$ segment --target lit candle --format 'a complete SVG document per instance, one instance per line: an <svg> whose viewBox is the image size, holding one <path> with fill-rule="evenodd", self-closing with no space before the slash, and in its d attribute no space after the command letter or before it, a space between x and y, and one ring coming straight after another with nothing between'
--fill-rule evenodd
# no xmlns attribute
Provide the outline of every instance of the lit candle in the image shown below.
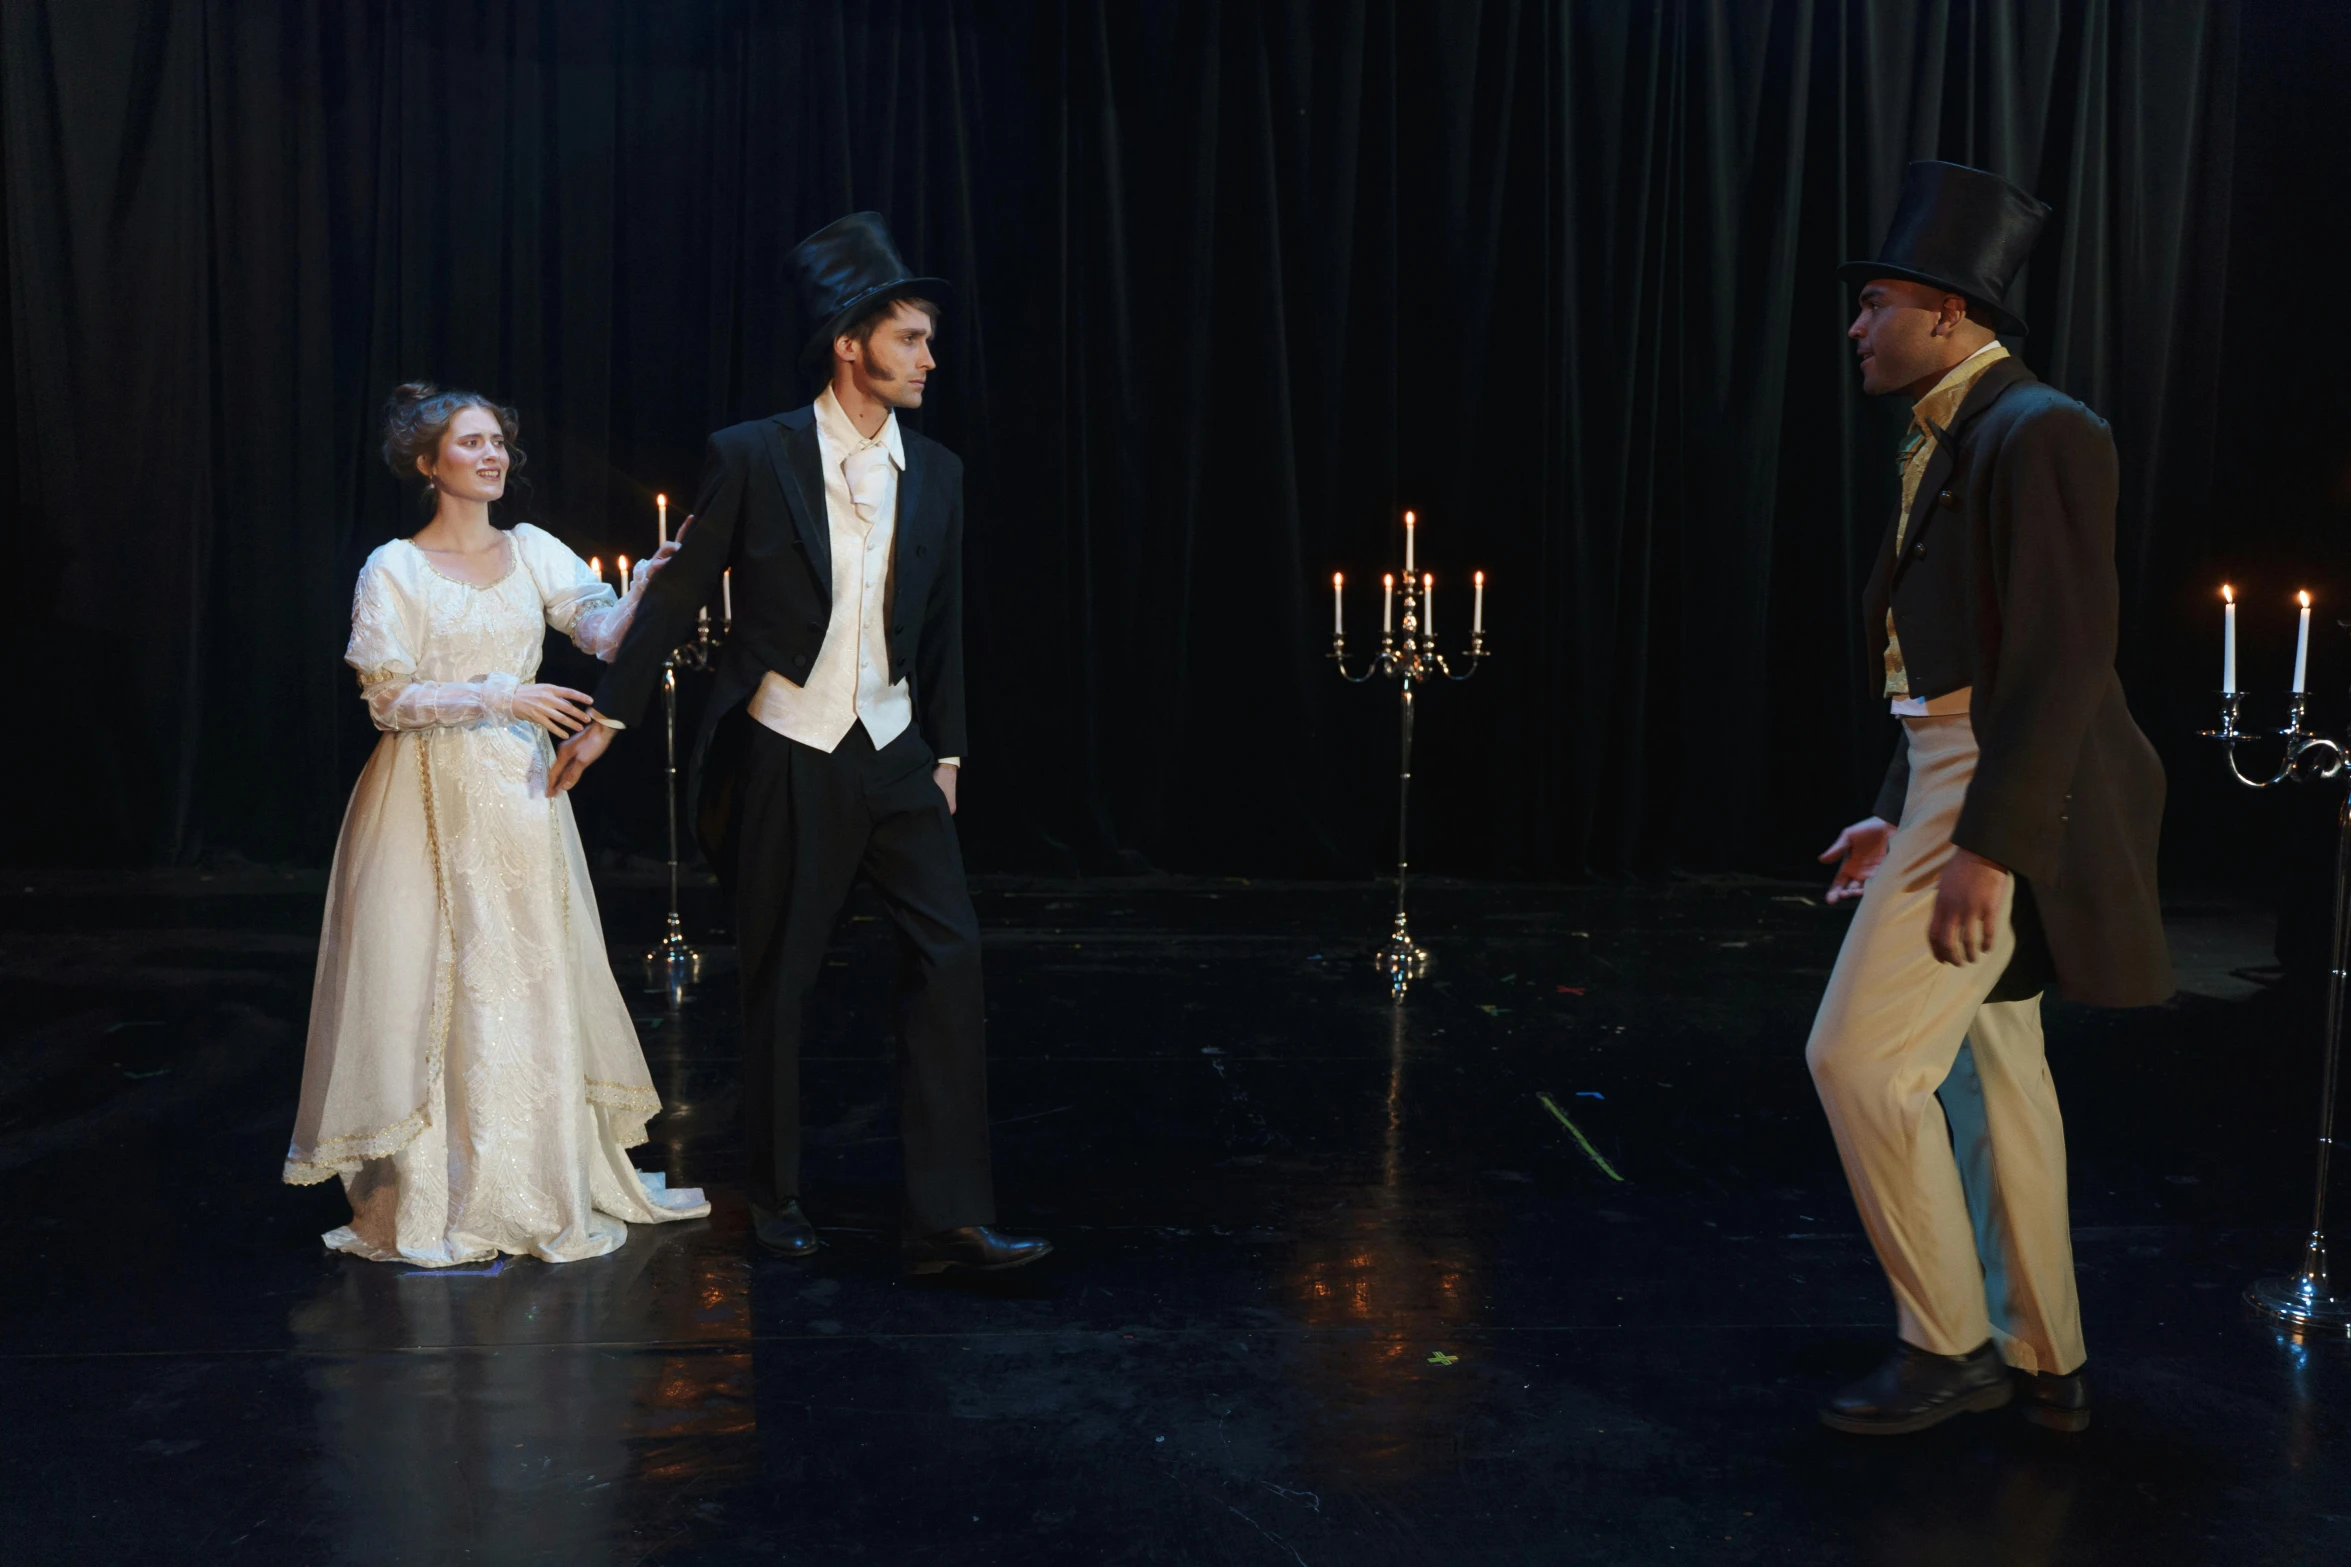
<svg viewBox="0 0 2351 1567"><path fill-rule="evenodd" d="M1485 586L1485 576L1481 569L1473 574L1474 591L1473 608L1473 636L1482 636L1483 624L1483 598Z"/></svg>
<svg viewBox="0 0 2351 1567"><path fill-rule="evenodd" d="M2292 689L2293 694L2303 694L2306 687L2307 657L2311 616L2311 595L2305 590L2298 594L2301 609L2297 648Z"/></svg>
<svg viewBox="0 0 2351 1567"><path fill-rule="evenodd" d="M657 535L658 543L664 546L668 543L667 520L668 503L666 494L657 494Z"/></svg>
<svg viewBox="0 0 2351 1567"><path fill-rule="evenodd" d="M602 577L600 557L592 557L589 564L592 576L601 583Z"/></svg>
<svg viewBox="0 0 2351 1567"><path fill-rule="evenodd" d="M722 612L724 620L731 625L732 618L731 583L731 568L722 571Z"/></svg>
<svg viewBox="0 0 2351 1567"><path fill-rule="evenodd" d="M1335 572L1333 577L1334 595L1334 636L1343 636L1343 574Z"/></svg>
<svg viewBox="0 0 2351 1567"><path fill-rule="evenodd" d="M1409 577L1415 570L1415 514L1408 510L1404 515L1404 521L1406 534L1405 547L1404 572Z"/></svg>
<svg viewBox="0 0 2351 1567"><path fill-rule="evenodd" d="M1383 574L1383 637L1392 634L1393 624L1393 605L1395 578L1393 574Z"/></svg>
<svg viewBox="0 0 2351 1567"><path fill-rule="evenodd" d="M624 555L616 556L619 590L624 597L630 588L629 559Z"/></svg>
<svg viewBox="0 0 2351 1567"><path fill-rule="evenodd" d="M2233 597L2233 589L2224 583L2224 655L2222 691L2224 695L2236 695L2236 626L2237 612Z"/></svg>
<svg viewBox="0 0 2351 1567"><path fill-rule="evenodd" d="M1433 574L1428 574L1423 576L1423 594L1420 620L1424 639L1434 643L1433 614Z"/></svg>

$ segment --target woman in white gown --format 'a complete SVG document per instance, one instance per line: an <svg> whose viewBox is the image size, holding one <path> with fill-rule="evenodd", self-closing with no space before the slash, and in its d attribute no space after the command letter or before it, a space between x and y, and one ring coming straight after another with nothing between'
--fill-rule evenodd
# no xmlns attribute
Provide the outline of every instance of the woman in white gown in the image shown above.
<svg viewBox="0 0 2351 1567"><path fill-rule="evenodd" d="M347 654L381 737L355 788L338 845L323 923L300 1103L283 1179L304 1185L342 1176L353 1220L323 1237L328 1247L374 1259L441 1267L517 1253L556 1263L604 1255L626 1242L626 1224L706 1216L702 1194L637 1171L627 1155L660 1107L632 1022L612 975L569 795L547 796L550 739L588 722L586 694L533 682L548 625L604 659L619 646L642 586L621 599L557 538L526 524L501 532L487 512L519 462L513 413L473 394L409 385L396 392L388 415L385 457L397 474L421 473L438 501L432 523L373 552L359 577Z"/></svg>

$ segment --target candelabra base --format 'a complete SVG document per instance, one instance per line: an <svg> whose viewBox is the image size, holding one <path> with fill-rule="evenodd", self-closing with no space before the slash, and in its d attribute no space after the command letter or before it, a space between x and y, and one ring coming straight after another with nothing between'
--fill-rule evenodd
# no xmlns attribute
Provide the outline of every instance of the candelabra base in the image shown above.
<svg viewBox="0 0 2351 1567"><path fill-rule="evenodd" d="M2302 1275L2263 1278L2252 1283L2245 1292L2246 1301L2263 1314L2295 1328L2351 1333L2351 1301L2313 1289L2313 1281Z"/></svg>
<svg viewBox="0 0 2351 1567"><path fill-rule="evenodd" d="M1411 982L1425 976L1429 967L1429 952L1418 947L1410 934L1406 915L1399 910L1387 940L1375 958L1375 969L1388 977L1393 997L1401 1001Z"/></svg>
<svg viewBox="0 0 2351 1567"><path fill-rule="evenodd" d="M699 980L701 956L684 938L678 914L674 910L666 916L664 933L657 944L646 952L645 959L650 977L670 992L673 999L681 998L686 984Z"/></svg>
<svg viewBox="0 0 2351 1567"><path fill-rule="evenodd" d="M2315 1234L2309 1243L2303 1271L2295 1275L2261 1278L2248 1287L2244 1298L2265 1315L2296 1328L2351 1332L2351 1300L2335 1295L2330 1289L2325 1239Z"/></svg>

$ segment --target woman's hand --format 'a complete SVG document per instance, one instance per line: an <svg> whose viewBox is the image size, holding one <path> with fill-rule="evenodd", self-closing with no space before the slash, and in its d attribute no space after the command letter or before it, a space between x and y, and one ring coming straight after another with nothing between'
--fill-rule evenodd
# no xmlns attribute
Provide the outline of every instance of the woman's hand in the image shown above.
<svg viewBox="0 0 2351 1567"><path fill-rule="evenodd" d="M659 548L655 556L646 559L640 563L639 572L643 580L648 583L669 561L677 552L681 544L685 525L681 525L678 536ZM689 517L685 520L689 525L693 519Z"/></svg>
<svg viewBox="0 0 2351 1567"><path fill-rule="evenodd" d="M516 717L536 724L559 738L573 734L589 724L593 698L586 693L552 684L529 684L516 688L512 701L512 709Z"/></svg>

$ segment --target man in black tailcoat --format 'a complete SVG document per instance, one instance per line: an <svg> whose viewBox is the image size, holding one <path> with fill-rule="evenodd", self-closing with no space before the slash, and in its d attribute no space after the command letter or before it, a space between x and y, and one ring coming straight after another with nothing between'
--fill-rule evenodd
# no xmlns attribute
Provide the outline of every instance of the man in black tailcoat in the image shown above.
<svg viewBox="0 0 2351 1567"><path fill-rule="evenodd" d="M2043 1426L2079 1431L2090 1418L2067 1206L2064 1132L2040 1030L2039 993L2052 982L2077 1001L2120 1008L2160 1002L2173 988L2156 891L2156 852L2165 792L2160 762L2131 717L2114 665L2120 602L2114 558L2117 461L2108 426L2081 403L2039 382L1999 341L2026 328L2003 304L2048 214L2042 203L1996 175L1947 163L1916 163L1879 258L1840 269L1862 292L1852 327L1865 392L1909 397L1914 411L1900 457L1904 493L1863 600L1874 696L1887 700L1904 731L1872 816L1846 830L1823 860L1843 859L1829 898L1862 898L1810 1036L1808 1060L1863 1220L1896 1295L1899 1339L1889 1360L1822 1408L1825 1423L1858 1434L1899 1434L2014 1401Z"/></svg>
<svg viewBox="0 0 2351 1567"><path fill-rule="evenodd" d="M960 461L898 418L923 403L943 281L911 275L876 213L855 213L808 237L787 259L815 326L802 358L826 383L812 405L718 431L710 440L693 519L669 568L656 577L595 698L598 721L562 747L550 788L569 788L622 728L639 720L671 650L730 570L734 618L690 771L698 837L734 900L744 1009L745 1106L755 1236L773 1251L798 1258L821 1244L800 1202L799 1048L805 1003L854 880L862 872L884 899L902 945L899 1063L905 1184L905 1259L916 1272L1017 1267L1048 1254L1048 1242L996 1232L989 1154L980 942L952 818L965 738L961 573L964 512Z"/></svg>

